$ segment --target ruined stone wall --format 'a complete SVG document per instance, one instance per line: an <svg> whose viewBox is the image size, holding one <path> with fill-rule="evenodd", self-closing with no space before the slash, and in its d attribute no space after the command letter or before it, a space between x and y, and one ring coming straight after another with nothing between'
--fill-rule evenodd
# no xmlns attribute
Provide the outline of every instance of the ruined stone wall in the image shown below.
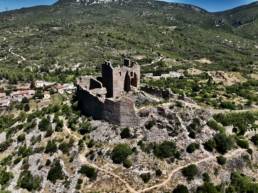
<svg viewBox="0 0 258 193"><path fill-rule="evenodd" d="M117 100L109 99L107 98L102 101L99 97L92 95L92 93L88 91L83 89L79 86L77 86L78 105L84 115L100 120L105 120L111 123L122 126L127 127L137 126L139 123L139 119L137 115L136 114L134 102L130 99L126 97L122 97L121 99Z"/></svg>
<svg viewBox="0 0 258 193"><path fill-rule="evenodd" d="M170 89L163 89L155 87L146 86L142 86L141 89L143 91L155 96L160 97L165 99L169 99L170 98L174 96L172 95L174 95Z"/></svg>
<svg viewBox="0 0 258 193"><path fill-rule="evenodd" d="M139 118L136 114L134 102L130 99L126 97L122 97L120 100L116 101L114 101L110 99L106 99L104 104L103 119L108 121L114 124L118 124L118 125L126 127L137 126L139 125Z"/></svg>
<svg viewBox="0 0 258 193"><path fill-rule="evenodd" d="M102 82L103 86L107 89L107 97L113 97L113 68L111 63L109 62L105 62L105 64L102 64Z"/></svg>
<svg viewBox="0 0 258 193"><path fill-rule="evenodd" d="M114 97L112 98L120 97L125 91L129 91L132 85L133 86L138 88L140 84L140 67L139 65L127 66L126 65L131 65L129 61L127 59L124 66L120 67L117 67L113 68L111 63L110 62L106 62L106 63L102 65L102 80L103 86L107 88L107 97L109 98Z"/></svg>
<svg viewBox="0 0 258 193"><path fill-rule="evenodd" d="M84 90L79 86L77 86L77 91L78 105L81 110L82 113L87 116L92 117L95 119L102 119L102 114L104 106L103 102L96 96L92 95L93 94L88 91Z"/></svg>
<svg viewBox="0 0 258 193"><path fill-rule="evenodd" d="M134 86L138 88L140 84L140 66L138 65L134 65L136 66L130 67L125 66L121 67L113 68L113 97L118 97L122 95L124 91L128 92L130 90L131 86Z"/></svg>
<svg viewBox="0 0 258 193"><path fill-rule="evenodd" d="M120 125L123 126L127 127L130 126L138 126L140 124L140 120L136 113L135 109L135 105L133 101L131 99L124 97L119 101L120 109Z"/></svg>
<svg viewBox="0 0 258 193"><path fill-rule="evenodd" d="M90 77L81 77L77 82L78 86L77 90L77 94L79 102L79 106L84 114L88 116L91 116L95 119L102 119L115 124L125 126L137 126L139 123L139 119L136 114L134 102L131 99L124 96L125 92L129 92L132 86L139 88L140 84L140 66L135 64L131 63L129 59L126 59L124 65L125 66L113 68L111 62L107 61L102 66L102 77L98 77L97 79Z"/></svg>

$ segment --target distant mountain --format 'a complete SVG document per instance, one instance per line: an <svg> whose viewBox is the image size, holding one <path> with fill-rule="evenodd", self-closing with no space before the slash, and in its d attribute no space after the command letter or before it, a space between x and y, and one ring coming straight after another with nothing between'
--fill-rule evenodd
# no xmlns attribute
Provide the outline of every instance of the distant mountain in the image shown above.
<svg viewBox="0 0 258 193"><path fill-rule="evenodd" d="M216 16L222 19L224 23L225 24L233 27L239 35L242 35L249 38L256 39L258 36L258 2L255 2L248 5L241 6L233 9L222 12L220 12L216 13Z"/></svg>
<svg viewBox="0 0 258 193"><path fill-rule="evenodd" d="M62 64L81 63L87 61L92 64L98 64L107 58L113 58L117 60L125 55L141 54L148 58L153 58L157 53L168 57L173 57L187 59L196 59L204 57L209 58L217 63L211 65L210 68L222 69L226 68L231 69L239 69L245 68L243 64L250 63L257 60L258 30L258 4L256 3L223 12L214 13L210 13L198 7L184 4L173 3L151 0L60 0L52 6L41 6L0 13L0 32L2 36L10 36L10 31L15 31L8 40L10 41L8 45L12 45L19 48L21 53L30 58L26 62L30 65L34 65L35 63L39 66L47 64L52 65L57 61ZM3 50L0 54L4 55L8 50ZM37 57L32 57L31 53L36 53ZM11 65L14 62L9 61Z"/></svg>
<svg viewBox="0 0 258 193"><path fill-rule="evenodd" d="M95 4L108 3L119 1L122 1L120 0L60 0L55 4L62 4L73 3L77 3L85 5L91 5Z"/></svg>

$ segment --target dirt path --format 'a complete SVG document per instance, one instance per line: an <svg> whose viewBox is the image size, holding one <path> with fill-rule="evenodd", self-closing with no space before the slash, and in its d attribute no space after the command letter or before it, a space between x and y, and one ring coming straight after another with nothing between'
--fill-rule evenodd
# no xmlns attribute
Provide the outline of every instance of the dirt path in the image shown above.
<svg viewBox="0 0 258 193"><path fill-rule="evenodd" d="M150 66L163 60L164 58L165 57L160 57L154 60L150 63L146 64L143 64L142 67Z"/></svg>
<svg viewBox="0 0 258 193"><path fill-rule="evenodd" d="M183 165L171 171L167 179L166 179L162 182L163 183L157 184L148 188L146 188L142 190L136 191L139 193L146 192L150 191L154 189L160 188L168 184L172 179L173 175L181 170L186 167L192 164L198 165L198 164L202 163L216 159L217 155L213 155L206 158L193 162ZM238 154L245 151L246 150L240 149L238 149L231 152L230 152L223 157L229 158L233 157Z"/></svg>
<svg viewBox="0 0 258 193"><path fill-rule="evenodd" d="M127 183L129 182L127 182L119 176L108 170L102 168L94 164L89 162L81 153L79 156L79 160L83 163L84 163L92 167L109 175L117 179L126 186L127 190L132 193L136 193L139 191L137 191L132 187Z"/></svg>
<svg viewBox="0 0 258 193"><path fill-rule="evenodd" d="M13 50L13 48L9 48L8 52L9 50L9 54L10 53L15 56L21 58L21 59L22 60L17 62L19 63L23 61L26 61L26 58L20 55L15 53L11 50Z"/></svg>
<svg viewBox="0 0 258 193"><path fill-rule="evenodd" d="M162 182L158 184L152 186L141 190L136 190L125 180L111 171L104 169L100 167L95 164L89 162L82 154L79 155L79 160L83 163L88 165L111 176L117 179L126 186L127 190L132 193L140 193L147 192L151 191L155 189L158 189L168 184L172 179L175 173L179 172L180 171L184 168L192 164L198 165L199 164L206 162L211 161L216 159L217 155L214 155L198 160L197 161L186 164L180 166L171 171L167 178ZM245 151L244 149L237 149L235 150L230 152L223 157L230 158L235 156Z"/></svg>

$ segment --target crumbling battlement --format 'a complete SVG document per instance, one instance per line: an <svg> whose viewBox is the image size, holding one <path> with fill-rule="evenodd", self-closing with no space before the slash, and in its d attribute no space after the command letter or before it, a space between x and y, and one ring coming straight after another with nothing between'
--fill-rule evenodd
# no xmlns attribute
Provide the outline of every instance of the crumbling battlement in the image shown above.
<svg viewBox="0 0 258 193"><path fill-rule="evenodd" d="M102 66L102 82L104 87L107 88L107 97L114 97L112 98L120 97L124 92L128 92L130 91L132 86L138 88L140 85L140 66L136 64L131 62L128 58L124 60L124 65L121 67L113 67L110 61L106 61Z"/></svg>
<svg viewBox="0 0 258 193"><path fill-rule="evenodd" d="M174 96L174 95L171 90L172 89L167 88L169 89L162 89L157 87L153 87L145 85L141 87L141 90L152 95L166 99L169 99Z"/></svg>
<svg viewBox="0 0 258 193"><path fill-rule="evenodd" d="M81 77L77 79L77 91L78 105L81 110L83 114L93 117L95 119L102 119L117 125L126 126L137 126L139 123L139 118L136 114L135 105L133 101L125 95L131 90L132 87L138 88L140 84L140 66L134 63L131 63L129 59L125 59L124 66L114 68L110 62L105 62L102 66L102 77L95 78L90 76Z"/></svg>

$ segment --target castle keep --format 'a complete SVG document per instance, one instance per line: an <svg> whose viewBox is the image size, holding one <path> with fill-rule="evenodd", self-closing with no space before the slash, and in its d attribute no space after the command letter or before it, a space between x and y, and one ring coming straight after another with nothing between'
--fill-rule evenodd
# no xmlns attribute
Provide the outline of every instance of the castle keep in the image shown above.
<svg viewBox="0 0 258 193"><path fill-rule="evenodd" d="M114 124L125 126L137 126L139 123L139 118L136 114L134 101L128 97L127 98L127 93L132 90L133 87L137 89L140 85L140 67L137 63L133 63L128 59L124 59L124 65L120 67L113 67L110 61L108 61L102 64L102 76L96 78L89 76L81 77L77 79L77 90L78 104L83 114L93 117L94 119L98 119L105 120Z"/></svg>

